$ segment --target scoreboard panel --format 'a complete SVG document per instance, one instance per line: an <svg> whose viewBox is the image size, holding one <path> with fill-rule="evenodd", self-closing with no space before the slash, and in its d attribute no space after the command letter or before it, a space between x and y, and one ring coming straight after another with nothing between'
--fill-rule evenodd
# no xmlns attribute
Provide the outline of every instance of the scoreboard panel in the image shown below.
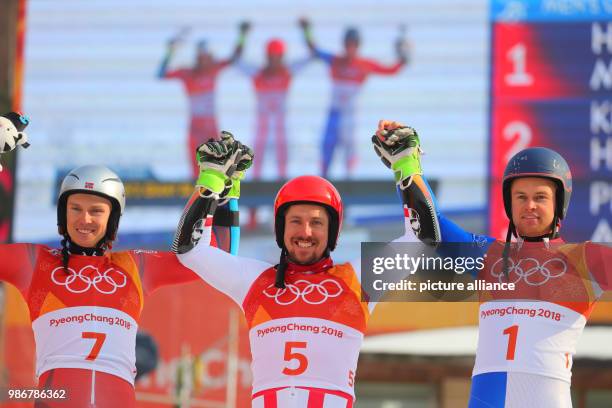
<svg viewBox="0 0 612 408"><path fill-rule="evenodd" d="M569 162L573 178L573 194L567 217L563 222L563 237L569 241L592 240L602 242L612 242L612 7L612 1L566 2L534 1L493 1L491 12L491 55L489 181L489 233L496 238L504 238L508 223L503 208L501 184L504 168L510 157L522 149L532 146L548 147L560 153Z"/></svg>

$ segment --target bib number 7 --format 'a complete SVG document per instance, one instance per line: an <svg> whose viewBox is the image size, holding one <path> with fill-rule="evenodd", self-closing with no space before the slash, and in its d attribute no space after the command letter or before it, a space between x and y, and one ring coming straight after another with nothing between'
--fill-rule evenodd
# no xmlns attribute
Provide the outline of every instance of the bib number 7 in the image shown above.
<svg viewBox="0 0 612 408"><path fill-rule="evenodd" d="M307 342L285 342L284 361L290 362L296 360L298 364L296 368L285 367L282 371L283 374L292 376L296 376L301 374L305 372L308 366L308 360L305 354L295 351L295 349L306 349L307 345Z"/></svg>
<svg viewBox="0 0 612 408"><path fill-rule="evenodd" d="M97 358L104 342L106 338L106 333L90 332L82 332L82 339L91 339L95 340L92 348L89 354L86 358L86 360L93 361Z"/></svg>

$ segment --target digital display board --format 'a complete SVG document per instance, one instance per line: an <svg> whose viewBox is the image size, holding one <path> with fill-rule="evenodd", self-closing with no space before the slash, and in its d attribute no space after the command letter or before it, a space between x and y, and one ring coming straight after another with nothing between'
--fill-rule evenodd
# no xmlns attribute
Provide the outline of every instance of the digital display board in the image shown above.
<svg viewBox="0 0 612 408"><path fill-rule="evenodd" d="M527 1L493 1L491 15L491 83L490 184L489 189L490 233L496 237L504 238L508 223L504 212L501 191L501 180L506 163L519 150L533 146L548 147L560 153L569 163L573 178L573 195L567 216L563 223L563 238L574 241L589 240L605 242L612 240L612 1L575 2Z"/></svg>

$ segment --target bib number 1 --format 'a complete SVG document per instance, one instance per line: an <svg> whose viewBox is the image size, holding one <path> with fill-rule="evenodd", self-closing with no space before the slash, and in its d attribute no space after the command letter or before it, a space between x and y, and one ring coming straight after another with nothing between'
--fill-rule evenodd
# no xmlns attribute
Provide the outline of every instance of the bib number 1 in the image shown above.
<svg viewBox="0 0 612 408"><path fill-rule="evenodd" d="M518 333L519 325L514 325L505 329L503 332L504 335L508 335L508 343L506 356L506 360L514 360Z"/></svg>

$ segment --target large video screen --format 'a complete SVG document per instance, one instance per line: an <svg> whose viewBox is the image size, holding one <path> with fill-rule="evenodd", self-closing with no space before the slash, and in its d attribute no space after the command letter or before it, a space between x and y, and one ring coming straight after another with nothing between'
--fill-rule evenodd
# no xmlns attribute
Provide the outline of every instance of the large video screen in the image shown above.
<svg viewBox="0 0 612 408"><path fill-rule="evenodd" d="M402 120L418 129L426 155L422 161L428 177L443 180L438 196L447 207L471 208L484 206L487 146L488 31L486 2L473 0L428 2L396 0L374 3L347 1L297 3L236 1L230 6L223 2L184 0L168 1L156 0L88 2L33 0L27 3L24 110L31 119L29 130L32 147L20 156L14 240L19 241L55 240L55 202L58 183L70 168L89 163L105 164L118 172L124 181L138 183L145 198L131 205L129 188L127 210L122 222L122 235L173 230L182 208L145 197L155 197L193 179L194 146L225 128L256 149L256 163L247 180L276 180L303 174L323 174L333 180L393 179L373 152L369 140L380 118ZM234 58L242 22L250 22L239 58ZM299 19L308 19L315 54L307 46ZM279 68L270 75L269 55L282 55ZM350 64L346 63L346 52L356 53Z"/></svg>
<svg viewBox="0 0 612 408"><path fill-rule="evenodd" d="M612 242L612 236L612 176L612 124L610 120L612 80L612 66L609 59L612 54L612 2L606 1L567 5L556 2L507 1L497 0L492 2L491 23L492 46L491 57L491 145L489 207L491 235L503 237L508 225L502 202L501 180L507 161L515 154L526 147L541 146L555 150L565 158L571 170L572 186L567 186L571 199L566 219L562 220L564 239L579 241Z"/></svg>

